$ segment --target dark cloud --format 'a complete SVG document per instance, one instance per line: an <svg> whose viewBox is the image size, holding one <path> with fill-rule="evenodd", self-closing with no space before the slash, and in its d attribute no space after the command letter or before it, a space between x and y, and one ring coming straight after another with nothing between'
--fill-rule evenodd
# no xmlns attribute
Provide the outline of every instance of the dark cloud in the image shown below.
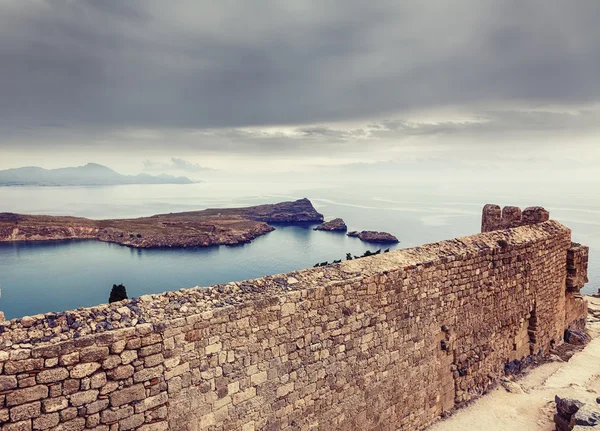
<svg viewBox="0 0 600 431"><path fill-rule="evenodd" d="M234 129L250 126L309 124L399 116L406 112L451 106L596 103L600 100L600 44L600 3L596 0L505 0L412 1L383 0L366 3L362 0L221 2L143 0L77 1L7 0L0 5L0 127L14 136L29 128L58 126L70 129L173 128L231 128L237 136L221 138L231 143L245 134L244 139L273 141L274 137L254 136ZM306 139L346 139L374 133L366 130L342 131L317 126L300 128L297 132ZM438 133L474 126L454 123L412 127L409 123L396 125L395 133ZM529 118L535 128L548 119ZM508 117L493 124L511 125ZM280 146L289 138L277 137Z"/></svg>

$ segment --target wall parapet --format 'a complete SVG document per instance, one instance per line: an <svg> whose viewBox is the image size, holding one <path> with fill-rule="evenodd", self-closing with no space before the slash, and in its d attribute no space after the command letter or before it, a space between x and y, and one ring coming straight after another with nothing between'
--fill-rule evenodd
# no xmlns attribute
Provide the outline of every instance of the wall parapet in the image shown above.
<svg viewBox="0 0 600 431"><path fill-rule="evenodd" d="M494 231L321 267L245 281L146 296L109 305L22 318L0 323L0 422L2 430L69 429L106 431L129 429L146 431L175 430L372 430L421 429L448 411L486 392L503 373L505 363L545 352L561 341L566 328L581 317L582 308L574 305L574 294L566 289L568 254L581 275L584 265L584 251L572 245L570 230L554 220L511 229ZM584 279L578 274L575 285Z"/></svg>
<svg viewBox="0 0 600 431"><path fill-rule="evenodd" d="M481 232L485 232L541 223L549 220L549 212L540 206L529 207L522 211L519 207L513 206L506 206L502 209L497 204L486 204L483 209L482 216L482 225Z"/></svg>

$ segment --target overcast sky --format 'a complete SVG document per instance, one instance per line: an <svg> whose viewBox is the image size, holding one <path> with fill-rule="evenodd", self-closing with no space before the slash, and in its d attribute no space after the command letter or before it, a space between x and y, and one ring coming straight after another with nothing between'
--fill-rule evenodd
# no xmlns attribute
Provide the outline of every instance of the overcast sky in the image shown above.
<svg viewBox="0 0 600 431"><path fill-rule="evenodd" d="M274 1L54 0L0 0L0 168L36 165L48 168L99 162L126 173L169 171L200 178L225 172L286 171L301 172L362 167L367 163L430 163L433 167L450 163L522 166L534 165L594 169L599 161L600 115L600 6L599 0L318 0Z"/></svg>

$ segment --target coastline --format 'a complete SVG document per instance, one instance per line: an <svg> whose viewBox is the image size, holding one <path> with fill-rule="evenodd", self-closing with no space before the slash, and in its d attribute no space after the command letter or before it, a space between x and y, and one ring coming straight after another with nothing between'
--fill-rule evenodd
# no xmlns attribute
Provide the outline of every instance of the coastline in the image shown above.
<svg viewBox="0 0 600 431"><path fill-rule="evenodd" d="M118 219L96 220L78 217L60 216L30 215L7 213L0 213L0 242L69 240L74 239L97 240L137 248L204 247L222 245L235 245L247 243L276 229L268 223L294 223L323 222L323 216L315 210L309 199L301 199L296 201L239 208L211 209L190 212L163 214L130 219Z"/></svg>

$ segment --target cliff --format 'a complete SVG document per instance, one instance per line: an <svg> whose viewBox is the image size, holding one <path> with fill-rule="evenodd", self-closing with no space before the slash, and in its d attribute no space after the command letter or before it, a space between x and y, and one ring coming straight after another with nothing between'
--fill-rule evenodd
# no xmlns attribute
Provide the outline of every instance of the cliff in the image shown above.
<svg viewBox="0 0 600 431"><path fill-rule="evenodd" d="M316 211L308 199L302 199L297 201L241 208L211 209L199 211L154 215L155 216L129 219L95 220L73 217L0 213L0 241L36 241L78 239L94 239L139 248L166 247L198 247L216 245L234 245L248 242L275 229L266 223L282 222L291 223L320 222L324 217Z"/></svg>

